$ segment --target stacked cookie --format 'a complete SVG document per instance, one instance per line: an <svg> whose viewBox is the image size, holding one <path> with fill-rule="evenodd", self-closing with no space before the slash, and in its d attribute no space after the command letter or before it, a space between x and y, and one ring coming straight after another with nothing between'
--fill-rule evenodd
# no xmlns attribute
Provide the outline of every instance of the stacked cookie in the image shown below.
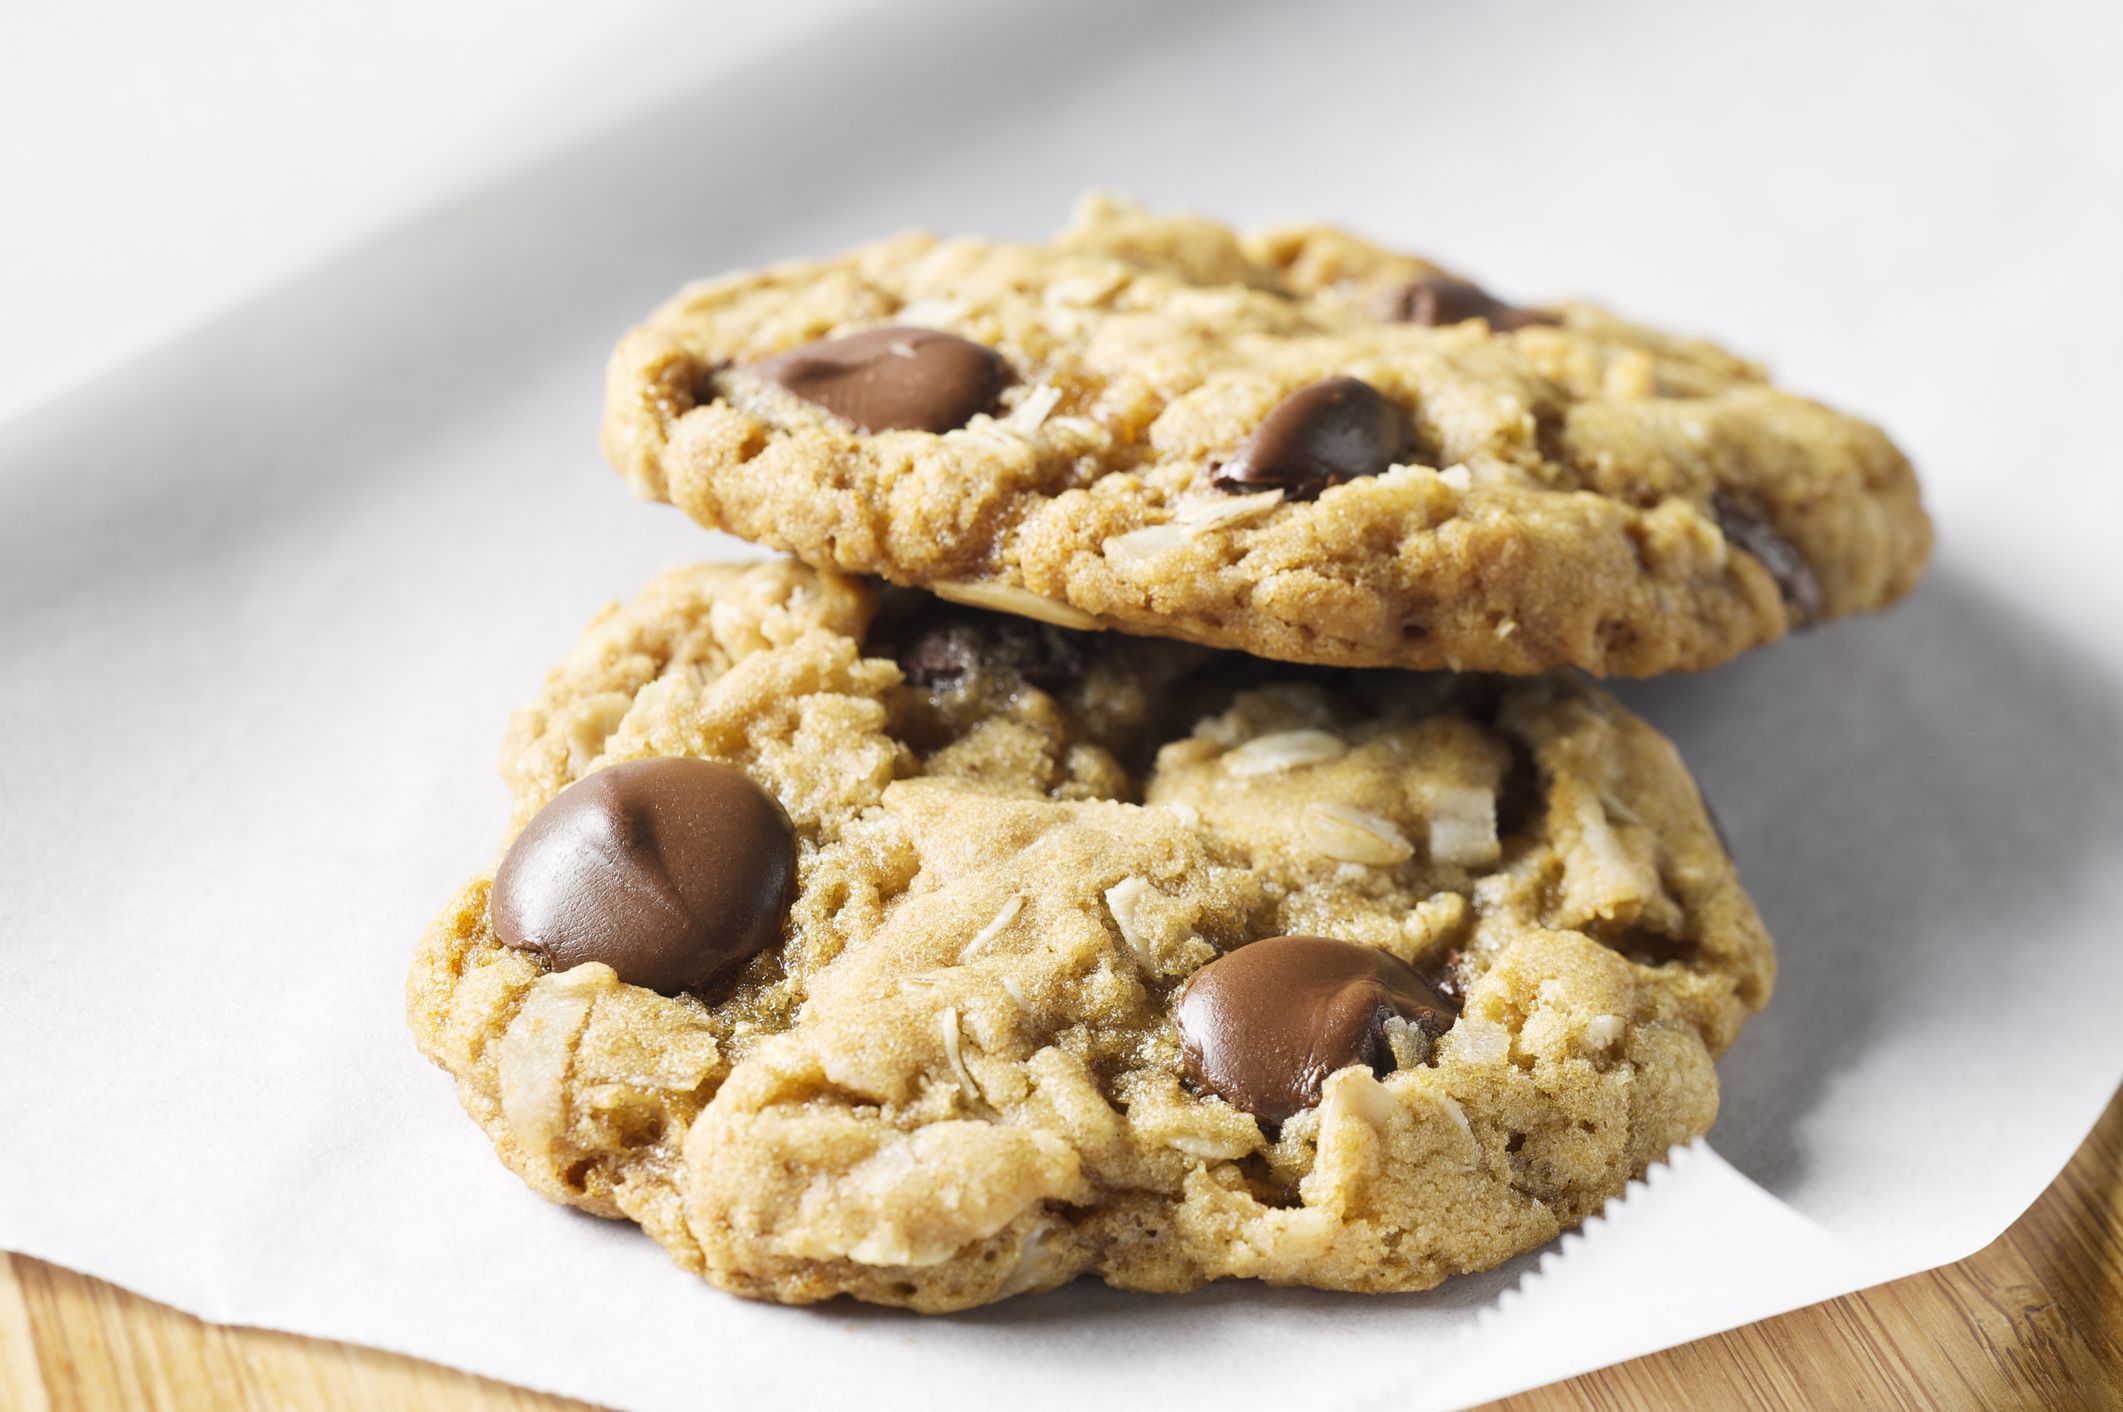
<svg viewBox="0 0 2123 1412"><path fill-rule="evenodd" d="M690 287L622 341L611 366L605 449L636 490L794 558L673 570L597 622L512 724L501 762L516 803L511 845L429 930L410 976L411 1026L513 1169L549 1198L639 1223L686 1265L736 1293L795 1302L843 1294L930 1311L965 1307L1091 1273L1128 1288L1175 1291L1231 1275L1351 1290L1413 1290L1501 1261L1577 1223L1716 1113L1715 1056L1770 994L1774 954L1692 780L1670 744L1584 677L1706 667L1813 620L1886 606L1922 572L1930 535L1908 464L1875 428L1770 386L1754 365L1577 304L1521 310L1432 265L1323 228L1252 237L1095 198L1046 246L911 237Z"/></svg>

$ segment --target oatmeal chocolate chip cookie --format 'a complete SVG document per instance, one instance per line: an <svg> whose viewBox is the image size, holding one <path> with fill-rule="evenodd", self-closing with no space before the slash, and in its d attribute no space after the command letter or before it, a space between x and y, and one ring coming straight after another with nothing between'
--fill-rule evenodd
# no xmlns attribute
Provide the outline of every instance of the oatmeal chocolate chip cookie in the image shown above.
<svg viewBox="0 0 2123 1412"><path fill-rule="evenodd" d="M1709 666L1820 618L1880 608L1911 588L1929 555L1930 531L1908 462L1876 427L1768 385L1760 369L1711 346L1628 324L1590 305L1519 306L1433 265L1328 229L1286 231L1245 239L1220 226L1095 199L1047 246L906 235L845 254L692 285L622 341L609 368L606 453L641 495L674 501L703 524L781 548L817 566L869 572L958 600L1080 628L1103 626L1315 664L1532 673L1565 666L1624 676Z"/></svg>
<svg viewBox="0 0 2123 1412"><path fill-rule="evenodd" d="M1706 1130L1718 1104L1713 1059L1770 992L1773 952L1685 769L1666 740L1588 684L1294 667L1152 638L1075 632L783 563L678 569L599 621L512 724L503 755L516 829L498 870L464 887L421 942L409 979L409 1023L510 1167L548 1198L638 1222L686 1266L738 1294L800 1303L842 1294L929 1311L959 1308L1093 1274L1121 1287L1176 1292L1225 1276L1368 1291L1420 1289L1538 1245L1584 1218L1670 1147Z"/></svg>

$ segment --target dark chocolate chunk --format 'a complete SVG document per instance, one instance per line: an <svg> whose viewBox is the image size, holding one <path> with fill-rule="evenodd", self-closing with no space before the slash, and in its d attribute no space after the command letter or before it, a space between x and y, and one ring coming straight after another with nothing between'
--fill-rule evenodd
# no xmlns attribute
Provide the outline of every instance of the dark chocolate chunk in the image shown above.
<svg viewBox="0 0 2123 1412"><path fill-rule="evenodd" d="M1390 320L1428 326L1450 325L1482 317L1497 331L1511 331L1532 325L1558 323L1556 317L1545 312L1520 308L1501 301L1470 281L1440 274L1414 280L1388 291L1382 301L1381 314Z"/></svg>
<svg viewBox="0 0 2123 1412"><path fill-rule="evenodd" d="M1198 1085L1273 1126L1318 1103L1325 1078L1344 1067L1361 1064L1382 1075L1393 1063L1385 1026L1396 1015L1436 1035L1450 1027L1457 1011L1403 961L1373 947L1325 938L1283 936L1249 943L1194 972L1182 992L1176 1014L1186 1074Z"/></svg>
<svg viewBox="0 0 2123 1412"><path fill-rule="evenodd" d="M1398 462L1409 451L1414 437L1407 418L1400 408L1368 384L1354 377L1336 376L1303 388L1281 400L1231 459L1212 469L1212 483L1229 493L1249 493L1278 487L1293 499L1311 498L1326 488L1354 478L1379 474Z"/></svg>
<svg viewBox="0 0 2123 1412"><path fill-rule="evenodd" d="M503 943L542 954L559 971L592 961L610 965L623 981L669 994L701 986L779 940L793 891L796 847L790 822L779 804L744 773L723 765L691 758L660 758L609 765L564 790L532 819L505 856L493 883L489 914Z"/></svg>
<svg viewBox="0 0 2123 1412"><path fill-rule="evenodd" d="M884 327L807 345L756 364L754 371L865 432L910 429L939 433L961 427L973 416L990 408L1006 380L1007 370L1002 358L987 347L945 332L911 327Z"/></svg>
<svg viewBox="0 0 2123 1412"><path fill-rule="evenodd" d="M1804 626L1820 618L1825 603L1818 577L1799 551L1764 519L1720 491L1712 495L1713 514L1728 543L1754 556L1777 584L1794 626Z"/></svg>
<svg viewBox="0 0 2123 1412"><path fill-rule="evenodd" d="M927 625L908 641L897 646L893 653L909 684L919 688L947 687L956 684L986 657L984 636L970 625L939 621Z"/></svg>
<svg viewBox="0 0 2123 1412"><path fill-rule="evenodd" d="M950 689L977 673L1009 675L1050 693L1064 690L1078 682L1091 662L1087 634L1034 621L928 599L920 607L894 619L881 619L872 629L865 652L891 656L900 666L909 684L922 689Z"/></svg>

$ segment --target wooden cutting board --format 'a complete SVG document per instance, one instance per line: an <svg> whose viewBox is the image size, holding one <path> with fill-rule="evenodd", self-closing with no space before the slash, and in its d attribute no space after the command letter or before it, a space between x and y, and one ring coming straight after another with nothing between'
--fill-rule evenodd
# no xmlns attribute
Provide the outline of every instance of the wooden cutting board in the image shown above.
<svg viewBox="0 0 2123 1412"><path fill-rule="evenodd" d="M1494 1404L1511 1412L1622 1412L1637 1409L1760 1408L1804 1412L1824 1408L1908 1409L2123 1408L2123 1093L2057 1182L2003 1238L1967 1261ZM584 1412L588 1405L529 1392L395 1355L287 1335L209 1325L96 1280L20 1255L0 1257L0 1412L104 1412L108 1409L227 1409L231 1412L504 1412Z"/></svg>

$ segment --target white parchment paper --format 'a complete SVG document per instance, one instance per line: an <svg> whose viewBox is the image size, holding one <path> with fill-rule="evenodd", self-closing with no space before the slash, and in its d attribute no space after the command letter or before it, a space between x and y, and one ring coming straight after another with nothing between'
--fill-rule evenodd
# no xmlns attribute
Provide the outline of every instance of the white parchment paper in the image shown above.
<svg viewBox="0 0 2123 1412"><path fill-rule="evenodd" d="M632 1409L804 1404L929 1409L947 1388L1035 1412L1122 1392L1181 1412L1246 1404L1452 1406L1568 1374L1971 1253L2011 1223L2064 1163L2123 1074L2123 867L2122 471L2114 445L2123 102L2104 67L2119 30L2110 8L1560 6L1517 0L1491 5L896 6L862 16L466 200L0 433L0 1241L211 1317L376 1344ZM490 765L504 719L602 601L631 594L661 563L747 551L628 498L593 449L604 353L617 332L686 276L861 240L909 224L1035 235L1093 182L1251 222L1320 213L1461 263L1509 295L1588 292L1655 322L1708 329L1887 424L1920 463L1943 539L1933 577L1893 614L1825 628L1712 673L1626 688L1695 765L1782 951L1778 996L1728 1056L1716 1150L1694 1148L1558 1249L1418 1297L1365 1299L1233 1285L1162 1300L1082 1286L953 1318L741 1304L682 1275L639 1232L545 1205L503 1170L401 1030L402 968L427 917L497 846L505 802Z"/></svg>

